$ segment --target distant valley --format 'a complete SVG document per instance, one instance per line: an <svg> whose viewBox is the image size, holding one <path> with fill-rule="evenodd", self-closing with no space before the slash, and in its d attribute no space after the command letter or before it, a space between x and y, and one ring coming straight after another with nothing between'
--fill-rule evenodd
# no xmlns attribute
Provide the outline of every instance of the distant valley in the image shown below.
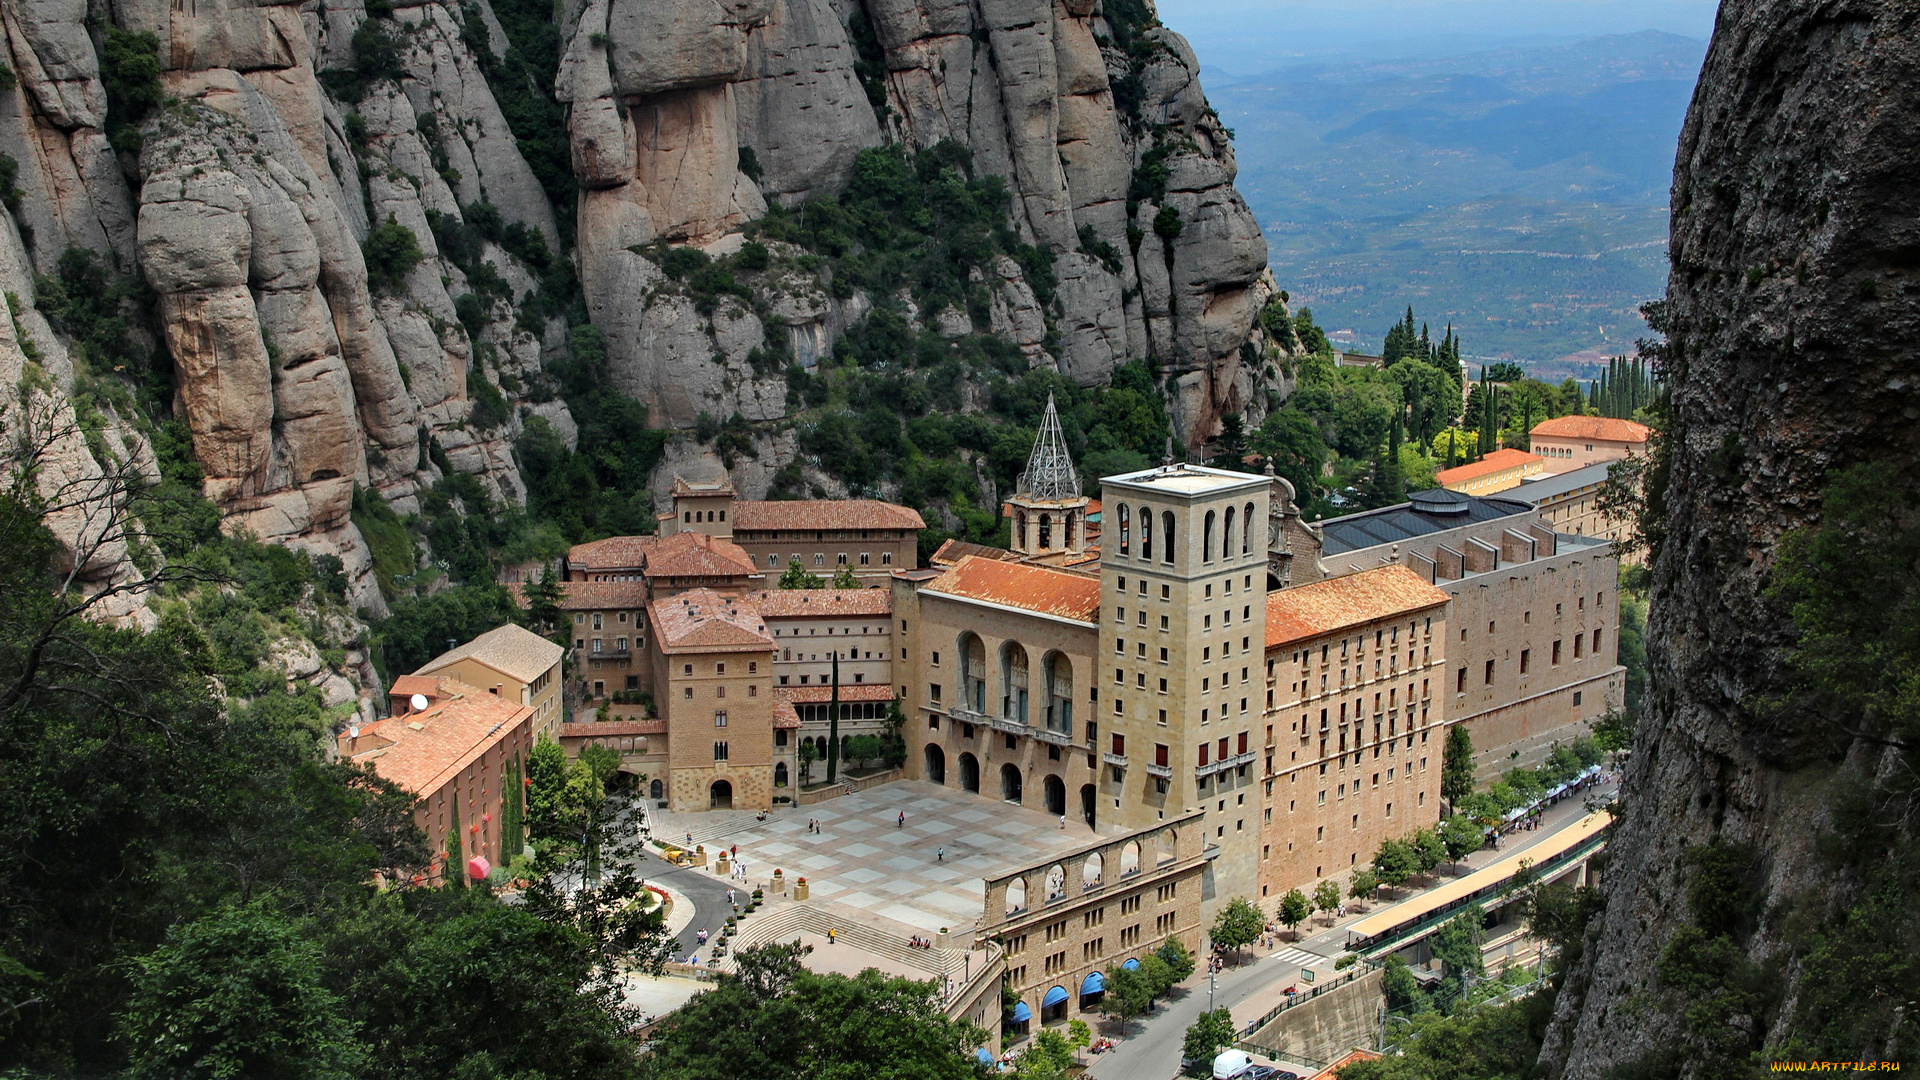
<svg viewBox="0 0 1920 1080"><path fill-rule="evenodd" d="M1544 376L1582 375L1603 355L1629 351L1646 330L1636 308L1665 288L1667 201L1675 144L1704 51L1704 40L1653 31L1529 47L1510 47L1450 56L1343 63L1323 58L1294 60L1258 78L1210 74L1209 97L1235 132L1242 190L1267 234L1274 273L1293 298L1348 347L1368 351L1409 304L1438 331L1449 320L1459 327L1470 355L1520 360Z"/></svg>

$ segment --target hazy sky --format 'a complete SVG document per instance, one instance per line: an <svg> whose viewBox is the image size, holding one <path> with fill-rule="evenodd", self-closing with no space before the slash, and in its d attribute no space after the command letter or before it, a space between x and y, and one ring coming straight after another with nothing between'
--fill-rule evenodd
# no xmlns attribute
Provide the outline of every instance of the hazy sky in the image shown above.
<svg viewBox="0 0 1920 1080"><path fill-rule="evenodd" d="M1374 58L1499 46L1532 39L1544 40L1657 30L1704 39L1711 35L1717 0L1156 0L1162 20L1191 39L1203 64L1238 74L1251 74L1301 56L1370 56Z"/></svg>

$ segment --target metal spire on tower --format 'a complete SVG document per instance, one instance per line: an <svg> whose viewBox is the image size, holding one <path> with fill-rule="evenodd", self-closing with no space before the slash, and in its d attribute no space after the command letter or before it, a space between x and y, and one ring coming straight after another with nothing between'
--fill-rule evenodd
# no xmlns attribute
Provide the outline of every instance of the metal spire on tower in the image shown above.
<svg viewBox="0 0 1920 1080"><path fill-rule="evenodd" d="M1017 494L1037 501L1056 502L1077 499L1081 494L1080 478L1066 448L1053 396L1050 392L1038 435L1027 468L1018 479Z"/></svg>

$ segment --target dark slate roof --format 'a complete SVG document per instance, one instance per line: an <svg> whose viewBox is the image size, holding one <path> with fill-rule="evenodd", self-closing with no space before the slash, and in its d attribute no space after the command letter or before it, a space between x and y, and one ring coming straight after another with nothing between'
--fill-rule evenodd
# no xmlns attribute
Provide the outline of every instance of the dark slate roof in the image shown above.
<svg viewBox="0 0 1920 1080"><path fill-rule="evenodd" d="M1526 500L1536 505L1547 500L1606 480L1611 462L1602 462L1567 472L1524 481L1521 485L1506 492L1513 497Z"/></svg>
<svg viewBox="0 0 1920 1080"><path fill-rule="evenodd" d="M1478 497L1441 489L1415 492L1407 503L1327 520L1320 523L1325 555L1335 555L1383 544L1399 542L1452 529L1530 512L1534 507L1527 501L1497 497Z"/></svg>

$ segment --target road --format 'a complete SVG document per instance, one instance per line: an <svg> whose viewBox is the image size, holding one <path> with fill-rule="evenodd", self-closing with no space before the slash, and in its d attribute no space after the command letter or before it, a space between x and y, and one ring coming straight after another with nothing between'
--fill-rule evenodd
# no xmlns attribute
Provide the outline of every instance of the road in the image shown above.
<svg viewBox="0 0 1920 1080"><path fill-rule="evenodd" d="M1088 1073L1096 1080L1168 1080L1178 1074L1184 1032L1209 1006L1208 984L1203 968L1153 1014L1134 1023L1116 1051L1093 1058ZM1221 972L1215 979L1212 1008L1234 1009L1237 1023L1244 1026L1249 1012L1256 1019L1279 1000L1285 986L1299 984L1301 964L1280 959L1281 954L1301 949L1331 959L1344 953L1347 926L1363 916L1356 914L1324 927L1304 928L1301 942L1283 942L1279 949ZM1508 835L1499 850L1487 849L1462 860L1457 873L1465 873L1517 851L1523 851L1587 815L1587 801L1609 801L1617 795L1615 787L1609 784L1563 801L1543 812L1541 829ZM1245 1011L1235 1008L1255 996L1268 999ZM1322 980L1332 975L1331 964L1319 965ZM1282 1061L1281 1066L1311 1076L1310 1071ZM1418 892L1399 898L1396 903L1417 899ZM1453 878L1441 876L1434 881L1435 886Z"/></svg>

